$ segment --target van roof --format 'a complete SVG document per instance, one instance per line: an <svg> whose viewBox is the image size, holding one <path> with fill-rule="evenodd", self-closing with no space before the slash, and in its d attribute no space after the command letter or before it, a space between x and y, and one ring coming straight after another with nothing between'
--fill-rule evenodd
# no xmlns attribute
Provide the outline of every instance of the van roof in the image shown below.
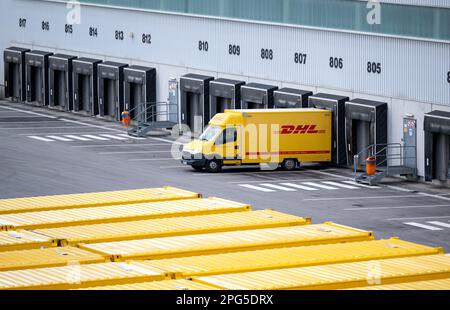
<svg viewBox="0 0 450 310"><path fill-rule="evenodd" d="M301 111L308 112L320 112L327 111L327 110L312 108L296 108L284 109L280 108L278 109L241 109L229 110L225 110L225 113L235 112L236 113L282 113L297 112Z"/></svg>

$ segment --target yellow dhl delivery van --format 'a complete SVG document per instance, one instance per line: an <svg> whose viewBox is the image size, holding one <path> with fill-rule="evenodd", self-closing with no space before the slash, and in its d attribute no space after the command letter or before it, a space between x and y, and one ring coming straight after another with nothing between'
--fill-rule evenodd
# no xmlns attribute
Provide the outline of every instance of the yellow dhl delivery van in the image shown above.
<svg viewBox="0 0 450 310"><path fill-rule="evenodd" d="M266 164L273 167L280 165L286 170L294 170L300 162L331 162L332 138L332 115L330 111L317 109L250 109L246 110L229 110L215 115L199 138L184 145L182 149L182 164L190 165L196 170L205 169L209 172L219 172L223 166L232 165L255 165Z"/></svg>

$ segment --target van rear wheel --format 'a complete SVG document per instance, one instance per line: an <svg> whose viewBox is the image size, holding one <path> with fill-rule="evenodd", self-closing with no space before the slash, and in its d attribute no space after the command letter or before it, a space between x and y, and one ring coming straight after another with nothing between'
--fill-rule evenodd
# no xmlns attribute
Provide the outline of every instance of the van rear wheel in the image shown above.
<svg viewBox="0 0 450 310"><path fill-rule="evenodd" d="M211 159L213 160L209 160L206 164L206 168L205 166L207 172L213 173L217 173L217 172L221 171L222 167L222 165L220 161L215 159Z"/></svg>
<svg viewBox="0 0 450 310"><path fill-rule="evenodd" d="M295 169L297 166L297 160L293 159L285 159L282 163L281 165L283 170L291 171Z"/></svg>

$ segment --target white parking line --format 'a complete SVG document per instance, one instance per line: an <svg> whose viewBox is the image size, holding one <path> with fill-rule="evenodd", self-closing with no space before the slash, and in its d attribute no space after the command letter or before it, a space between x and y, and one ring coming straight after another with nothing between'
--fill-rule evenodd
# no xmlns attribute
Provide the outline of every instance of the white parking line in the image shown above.
<svg viewBox="0 0 450 310"><path fill-rule="evenodd" d="M86 148L105 147L147 147L162 146L166 146L169 144L157 144L147 143L131 144L127 143L129 144L99 144L81 145L77 145L72 147L79 148ZM101 140L106 141L110 139L99 137L97 137L97 140Z"/></svg>
<svg viewBox="0 0 450 310"><path fill-rule="evenodd" d="M421 217L403 218L390 218L386 220L390 221L394 221L411 220L418 220L433 219L437 219L450 218L450 216L432 216L430 217Z"/></svg>
<svg viewBox="0 0 450 310"><path fill-rule="evenodd" d="M338 200L361 200L380 199L385 199L400 198L404 198L419 197L416 195L396 195L398 196L393 195L391 196L377 196L367 197L363 196L359 197L344 197L324 198L320 198L304 199L304 201L317 201Z"/></svg>
<svg viewBox="0 0 450 310"><path fill-rule="evenodd" d="M84 137L89 138L95 140L105 141L109 141L109 139L94 135L83 135ZM88 145L91 146L93 145ZM85 147L84 145L83 147Z"/></svg>
<svg viewBox="0 0 450 310"><path fill-rule="evenodd" d="M239 186L247 188L256 190L264 192L275 192L274 190L266 188L263 188L261 187L248 184L239 184Z"/></svg>
<svg viewBox="0 0 450 310"><path fill-rule="evenodd" d="M66 122L77 124L89 127L96 128L100 128L109 131L113 131L121 133L125 133L123 132L125 131L117 129L104 126L97 125L85 123L83 122L73 120L61 118L60 120Z"/></svg>
<svg viewBox="0 0 450 310"><path fill-rule="evenodd" d="M29 138L46 142L56 142L53 140L42 137L36 136L29 136Z"/></svg>
<svg viewBox="0 0 450 310"><path fill-rule="evenodd" d="M450 198L449 197L445 197L437 195L431 194L420 192L418 194L423 196L432 197L438 199L450 201Z"/></svg>
<svg viewBox="0 0 450 310"><path fill-rule="evenodd" d="M84 141L91 141L91 139L85 138L80 136L72 135L64 135L65 137L70 138L75 140Z"/></svg>
<svg viewBox="0 0 450 310"><path fill-rule="evenodd" d="M398 206L378 207L373 207L353 208L349 208L343 210L345 211L362 211L381 210L401 209L406 209L425 208L429 208L450 207L450 205L421 205L417 206Z"/></svg>
<svg viewBox="0 0 450 310"><path fill-rule="evenodd" d="M449 223L445 223L437 221L430 221L426 223L428 223L434 225L440 226L448 228L450 228L450 224Z"/></svg>
<svg viewBox="0 0 450 310"><path fill-rule="evenodd" d="M29 114L31 115L35 115L52 119L57 119L57 117L43 114L34 112L28 111L23 110L10 107L2 106L0 108L9 110L16 111L23 113Z"/></svg>
<svg viewBox="0 0 450 310"><path fill-rule="evenodd" d="M297 184L291 183L279 183L282 185L288 186L299 189L310 191L314 191L318 190L318 189L305 186Z"/></svg>
<svg viewBox="0 0 450 310"><path fill-rule="evenodd" d="M51 138L52 139L61 141L66 142L71 142L74 140L66 138L63 137L50 135L51 136L47 136L47 138Z"/></svg>
<svg viewBox="0 0 450 310"><path fill-rule="evenodd" d="M320 188L330 190L337 190L337 188L325 185L312 182L303 182L302 184L308 185L311 186Z"/></svg>
<svg viewBox="0 0 450 310"><path fill-rule="evenodd" d="M108 134L101 134L101 136L117 140L129 140L126 138L117 136Z"/></svg>
<svg viewBox="0 0 450 310"><path fill-rule="evenodd" d="M330 185L335 186L348 189L358 189L358 187L353 186L340 183L331 181L324 181L326 182L321 182L328 185Z"/></svg>
<svg viewBox="0 0 450 310"><path fill-rule="evenodd" d="M295 189L281 186L273 184L267 183L261 183L260 185L284 191L296 191Z"/></svg>
<svg viewBox="0 0 450 310"><path fill-rule="evenodd" d="M443 230L440 228L423 224L414 222L405 222L404 224L417 227L422 228L433 231L438 231Z"/></svg>
<svg viewBox="0 0 450 310"><path fill-rule="evenodd" d="M171 153L171 151L167 151L161 150L163 151L122 151L114 152L116 151L104 152L99 152L98 154L104 155L121 154L138 154L155 153Z"/></svg>

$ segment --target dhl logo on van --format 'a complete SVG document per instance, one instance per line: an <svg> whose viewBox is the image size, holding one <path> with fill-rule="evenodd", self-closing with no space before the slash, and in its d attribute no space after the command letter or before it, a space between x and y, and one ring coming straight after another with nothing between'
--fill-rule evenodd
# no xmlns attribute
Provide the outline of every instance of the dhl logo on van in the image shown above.
<svg viewBox="0 0 450 310"><path fill-rule="evenodd" d="M316 129L317 125L282 125L281 128L280 134L316 134L325 133L325 130L318 130Z"/></svg>

